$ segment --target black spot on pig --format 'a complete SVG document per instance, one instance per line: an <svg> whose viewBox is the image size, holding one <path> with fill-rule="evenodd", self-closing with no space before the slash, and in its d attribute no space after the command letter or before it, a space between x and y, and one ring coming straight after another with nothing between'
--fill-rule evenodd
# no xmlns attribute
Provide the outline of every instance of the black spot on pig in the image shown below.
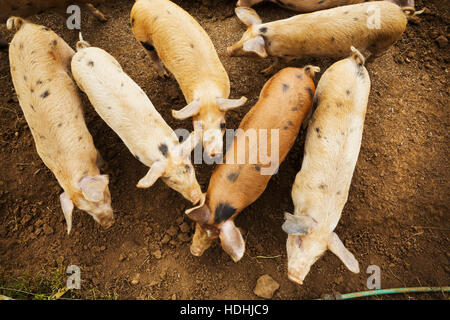
<svg viewBox="0 0 450 320"><path fill-rule="evenodd" d="M311 100L313 100L314 94L311 88L304 88L306 89Z"/></svg>
<svg viewBox="0 0 450 320"><path fill-rule="evenodd" d="M255 165L254 168L256 171L260 172L261 168L259 165Z"/></svg>
<svg viewBox="0 0 450 320"><path fill-rule="evenodd" d="M191 168L187 163L185 166L185 169L188 173L191 169Z"/></svg>
<svg viewBox="0 0 450 320"><path fill-rule="evenodd" d="M284 130L288 130L288 126L284 126L283 128Z"/></svg>
<svg viewBox="0 0 450 320"><path fill-rule="evenodd" d="M135 18L133 17L131 21L131 26L134 26Z"/></svg>
<svg viewBox="0 0 450 320"><path fill-rule="evenodd" d="M190 46L193 50L194 46L193 43L192 45L191 43Z"/></svg>
<svg viewBox="0 0 450 320"><path fill-rule="evenodd" d="M78 141L80 141L84 138L81 136L80 136L78 137Z"/></svg>
<svg viewBox="0 0 450 320"><path fill-rule="evenodd" d="M160 144L159 147L159 149L163 156L167 158L168 156L168 147L167 145L163 143L164 144Z"/></svg>
<svg viewBox="0 0 450 320"><path fill-rule="evenodd" d="M333 37L331 37L330 41L333 42L335 42L335 38Z"/></svg>
<svg viewBox="0 0 450 320"><path fill-rule="evenodd" d="M41 94L41 98L43 98L43 99L48 97L50 93L49 92L47 89L46 91L45 91Z"/></svg>
<svg viewBox="0 0 450 320"><path fill-rule="evenodd" d="M94 66L94 62L93 61L89 61L88 64L88 66L93 67Z"/></svg>
<svg viewBox="0 0 450 320"><path fill-rule="evenodd" d="M348 96L350 96L351 92L350 90L346 90L347 97Z"/></svg>
<svg viewBox="0 0 450 320"><path fill-rule="evenodd" d="M56 46L57 44L57 40L53 40L52 43L53 46Z"/></svg>
<svg viewBox="0 0 450 320"><path fill-rule="evenodd" d="M302 74L297 74L296 77L297 79L302 80L303 78Z"/></svg>
<svg viewBox="0 0 450 320"><path fill-rule="evenodd" d="M335 194L340 195L341 193L341 191L339 191Z"/></svg>
<svg viewBox="0 0 450 320"><path fill-rule="evenodd" d="M285 92L289 89L289 85L287 84L282 84L283 93L284 92Z"/></svg>
<svg viewBox="0 0 450 320"><path fill-rule="evenodd" d="M146 42L143 42L141 41L142 46L147 50L149 51L153 51L155 50L154 46Z"/></svg>
<svg viewBox="0 0 450 320"><path fill-rule="evenodd" d="M354 21L358 21L359 20L358 17L354 17L353 20Z"/></svg>
<svg viewBox="0 0 450 320"><path fill-rule="evenodd" d="M36 85L41 85L43 82L40 80L39 79L36 83Z"/></svg>
<svg viewBox="0 0 450 320"><path fill-rule="evenodd" d="M23 49L24 47L22 43L19 45L19 49Z"/></svg>
<svg viewBox="0 0 450 320"><path fill-rule="evenodd" d="M327 185L325 184L320 184L319 186L320 190L321 188L322 190L327 188Z"/></svg>
<svg viewBox="0 0 450 320"><path fill-rule="evenodd" d="M292 106L291 111L297 111L298 109L298 107L293 107Z"/></svg>
<svg viewBox="0 0 450 320"><path fill-rule="evenodd" d="M58 127L62 127L62 123L60 123L59 122Z"/></svg>
<svg viewBox="0 0 450 320"><path fill-rule="evenodd" d="M349 12L350 11L345 11L344 14L348 14Z"/></svg>
<svg viewBox="0 0 450 320"><path fill-rule="evenodd" d="M31 108L34 112L35 110L33 106L34 105L30 105Z"/></svg>
<svg viewBox="0 0 450 320"><path fill-rule="evenodd" d="M288 126L292 126L293 124L293 122L289 120L288 122Z"/></svg>
<svg viewBox="0 0 450 320"><path fill-rule="evenodd" d="M227 177L227 179L231 182L235 182L239 176L240 172L239 171L235 173L230 173Z"/></svg>
<svg viewBox="0 0 450 320"><path fill-rule="evenodd" d="M216 207L214 221L215 224L218 224L226 220L227 220L235 214L236 210L236 209L229 205L230 204L218 203L220 204Z"/></svg>

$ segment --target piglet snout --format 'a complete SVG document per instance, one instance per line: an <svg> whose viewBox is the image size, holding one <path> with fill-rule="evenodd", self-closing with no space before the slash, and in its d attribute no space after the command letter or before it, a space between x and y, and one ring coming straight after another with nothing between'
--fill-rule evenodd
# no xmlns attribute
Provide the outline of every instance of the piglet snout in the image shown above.
<svg viewBox="0 0 450 320"><path fill-rule="evenodd" d="M110 228L114 223L114 217L112 213L108 214L106 214L100 217L99 218L99 222L102 227L106 229Z"/></svg>

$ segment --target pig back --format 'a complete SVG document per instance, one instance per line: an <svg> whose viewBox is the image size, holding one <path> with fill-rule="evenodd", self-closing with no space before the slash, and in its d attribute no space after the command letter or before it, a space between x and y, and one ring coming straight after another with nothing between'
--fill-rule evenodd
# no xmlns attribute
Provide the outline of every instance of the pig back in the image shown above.
<svg viewBox="0 0 450 320"><path fill-rule="evenodd" d="M68 66L74 52L64 41L48 28L29 23L25 23L15 35L10 45L9 52L12 80L22 109L35 141L37 151L44 162L54 174L66 191L71 180L76 180L75 173L81 177L82 173L98 174L98 169L94 166L97 155L92 138L85 124L81 102L78 91L69 74Z"/></svg>
<svg viewBox="0 0 450 320"><path fill-rule="evenodd" d="M360 50L368 50L373 53L382 52L400 37L406 28L407 20L405 15L400 7L387 1L377 1L344 6L295 16L287 19L275 21L267 24L269 27L266 35L273 38L272 45L267 49L271 53L271 47L280 54L284 52L290 56L314 56L318 57L325 56L338 58L351 54L350 48L352 45Z"/></svg>
<svg viewBox="0 0 450 320"><path fill-rule="evenodd" d="M247 138L244 145L242 135L238 132L224 159L224 164L219 165L213 173L208 191L209 207L218 214L216 208L223 208L225 204L234 209L236 214L256 200L264 191L271 177L269 167L277 169L291 148L298 134L302 122L310 112L315 89L314 82L304 69L292 68L286 68L277 73L264 85L257 103L247 114L240 124L239 129L251 136L251 132L255 132L257 143L248 143L252 138ZM270 155L277 150L279 155L274 163L263 163L258 150L267 145L267 152L262 153ZM239 153L239 149L245 152L245 163L241 164L237 163ZM266 131L268 139L259 139L260 133ZM278 132L278 138L273 145L271 140L276 138L276 134L271 134L271 130ZM230 156L234 156L234 164L226 164ZM257 155L256 162L251 161L251 155Z"/></svg>
<svg viewBox="0 0 450 320"><path fill-rule="evenodd" d="M341 212L347 199L353 173L358 157L361 144L364 122L370 88L370 79L367 71L363 65L359 64L351 57L337 62L330 67L323 75L317 87L315 101L317 108L311 119L308 129L305 144L305 153L301 170L296 177L295 184L303 195L310 191L317 192L327 199L335 199L327 202L336 206L332 212ZM338 219L339 215L333 218Z"/></svg>
<svg viewBox="0 0 450 320"><path fill-rule="evenodd" d="M135 3L131 12L131 20L133 32L138 40L153 46L164 65L175 77L188 103L196 99L195 93L203 90L205 85L210 86L211 82L220 92L221 97L228 98L230 90L229 78L208 35L198 22L188 13L183 9L170 1L162 0L140 0Z"/></svg>

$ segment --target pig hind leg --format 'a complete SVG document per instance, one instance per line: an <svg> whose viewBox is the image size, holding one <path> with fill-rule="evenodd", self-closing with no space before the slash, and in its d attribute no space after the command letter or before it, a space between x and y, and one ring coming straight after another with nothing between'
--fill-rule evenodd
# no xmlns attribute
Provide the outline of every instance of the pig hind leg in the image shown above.
<svg viewBox="0 0 450 320"><path fill-rule="evenodd" d="M141 43L147 51L149 55L153 65L158 73L159 77L164 78L169 76L168 72L167 71L157 53L156 50L153 45L152 45L147 42L141 42Z"/></svg>
<svg viewBox="0 0 450 320"><path fill-rule="evenodd" d="M274 62L268 67L260 71L261 73L266 75L270 74L274 72L274 70L279 68L281 64L286 64L295 59L291 57L275 57Z"/></svg>

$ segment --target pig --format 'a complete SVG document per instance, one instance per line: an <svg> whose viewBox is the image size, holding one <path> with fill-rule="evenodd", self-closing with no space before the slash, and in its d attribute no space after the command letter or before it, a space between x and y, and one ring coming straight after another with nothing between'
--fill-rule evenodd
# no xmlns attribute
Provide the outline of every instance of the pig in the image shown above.
<svg viewBox="0 0 450 320"><path fill-rule="evenodd" d="M106 228L110 227L114 221L113 211L111 207L111 197L108 186L108 175L101 175L97 164L101 159L85 123L82 105L78 90L70 75L70 62L74 52L67 43L51 30L44 26L33 24L21 18L11 16L6 23L9 30L15 28L16 32L9 48L9 56L12 79L19 102L34 139L37 151L42 160L55 176L64 191L60 196L61 205L67 224L67 232L70 233L72 226L72 213L75 206L91 215L96 221Z"/></svg>
<svg viewBox="0 0 450 320"><path fill-rule="evenodd" d="M104 2L104 0L0 0L0 23L4 23L12 15L24 17L39 13L45 10L54 9L62 10L65 15L67 7L73 4L78 4L83 5L99 20L103 22L107 22L107 18L99 10L94 7L94 4L99 4ZM6 49L8 45L7 41L0 35L0 49Z"/></svg>
<svg viewBox="0 0 450 320"><path fill-rule="evenodd" d="M242 120L232 143L225 156L225 162L216 167L211 177L208 189L199 206L186 210L187 216L196 222L196 229L190 249L193 255L200 256L212 243L219 236L223 250L236 262L242 258L245 250L245 244L240 231L234 224L234 220L241 211L259 198L265 189L271 177L276 171L294 143L299 132L300 126L311 110L315 88L313 80L314 74L320 70L318 67L308 66L302 69L296 68L285 68L273 76L263 87L258 101ZM271 156L270 162L261 160L261 149L267 149ZM246 139L251 140L251 132L259 135L258 143L245 143ZM265 138L261 136L261 131L272 131ZM251 161L251 157L255 157L259 152L259 159ZM245 154L245 159L239 160L239 154Z"/></svg>
<svg viewBox="0 0 450 320"><path fill-rule="evenodd" d="M364 122L370 88L370 79L364 64L364 58L359 51L352 47L353 55L335 63L324 72L318 84L313 103L318 106L310 121L307 132L304 155L301 169L296 176L292 189L292 197L294 205L294 214L285 213L285 221L281 228L288 234L286 246L288 259L288 276L290 280L302 284L312 265L328 249L338 256L349 270L355 273L359 273L359 265L353 254L347 249L334 231L338 223L347 198L361 143Z"/></svg>
<svg viewBox="0 0 450 320"><path fill-rule="evenodd" d="M173 74L179 85L188 104L183 109L172 112L174 118L182 120L193 116L194 131L202 131L202 140L205 151L209 157L220 157L223 152L223 144L222 137L225 130L225 115L226 111L242 106L246 101L245 96L238 99L228 99L230 92L230 85L228 76L219 58L211 40L205 31L195 19L180 7L170 1L164 0L137 0L132 9L130 19L133 32L136 38L147 51L159 75L163 76L167 74L164 66Z"/></svg>
<svg viewBox="0 0 450 320"><path fill-rule="evenodd" d="M77 51L72 60L71 66L73 77L80 88L87 96L99 115L119 136L134 156L141 162L150 168L147 174L137 184L137 188L147 188L153 185L159 177L170 187L179 192L187 199L196 205L201 199L202 193L196 178L194 169L190 159L190 153L201 137L200 133L192 133L181 145L177 136L160 115L144 92L122 69L117 60L105 51L96 47L92 47L82 39L80 33L80 40L76 45Z"/></svg>
<svg viewBox="0 0 450 320"><path fill-rule="evenodd" d="M240 7L235 8L236 15L248 28L240 40L232 46L227 48L228 56L246 56L264 58L272 56L277 58L273 66L261 71L268 74L278 64L278 57L287 62L295 58L316 57L342 58L351 54L350 48L352 45L360 50L367 50L375 56L379 55L400 38L406 27L407 19L401 8L394 4L386 1L350 5L306 14L297 15L290 18L267 23L263 23L257 14L252 8Z"/></svg>
<svg viewBox="0 0 450 320"><path fill-rule="evenodd" d="M326 0L322 1L312 0L268 0L283 7L294 11L305 12L311 12L341 6L354 4L371 1L381 1L379 0ZM414 0L386 0L398 5L404 9L412 14L415 10ZM239 7L250 7L254 5L262 2L267 0L238 0L237 5Z"/></svg>

